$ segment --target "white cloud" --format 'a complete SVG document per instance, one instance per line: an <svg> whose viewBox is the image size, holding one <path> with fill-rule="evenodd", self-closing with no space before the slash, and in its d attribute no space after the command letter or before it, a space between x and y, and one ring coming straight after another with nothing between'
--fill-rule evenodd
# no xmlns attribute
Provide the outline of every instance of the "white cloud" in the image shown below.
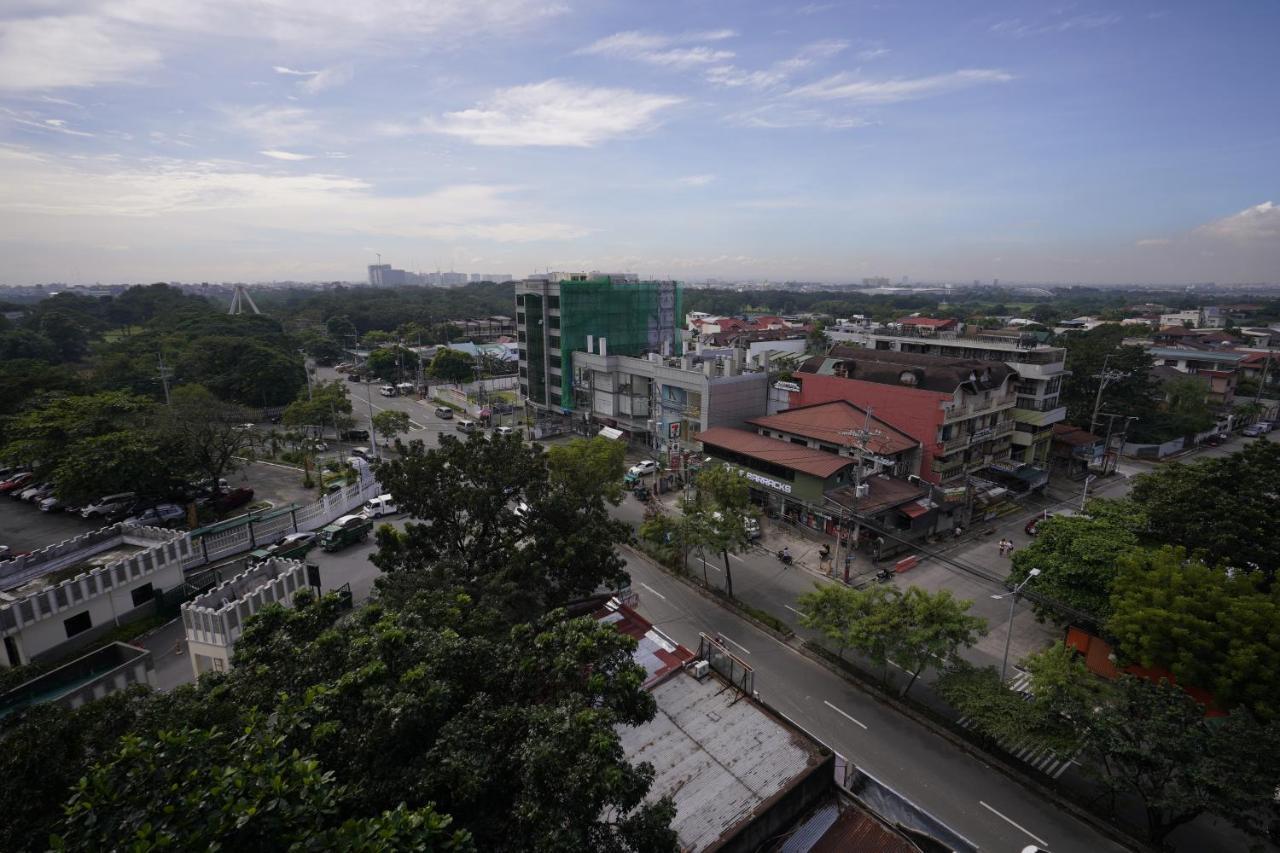
<svg viewBox="0 0 1280 853"><path fill-rule="evenodd" d="M245 234L266 231L332 235L359 234L449 240L469 238L506 242L573 239L589 232L580 226L547 219L524 207L516 187L458 184L415 196L380 195L371 184L356 178L325 174L283 174L253 171L244 164L159 158L127 162L112 158L81 160L54 158L0 146L0 218L10 239L50 233L49 217L59 221L54 229L74 228L86 242L105 232L117 241L148 247L162 241L164 228L194 230L206 246L222 240L242 242Z"/></svg>
<svg viewBox="0 0 1280 853"><path fill-rule="evenodd" d="M1270 244L1280 249L1280 207L1269 200L1229 216L1208 223L1197 229L1197 234L1244 244Z"/></svg>
<svg viewBox="0 0 1280 853"><path fill-rule="evenodd" d="M1168 238L1147 238L1136 241L1135 245L1139 247L1156 247L1169 245L1173 242Z"/></svg>
<svg viewBox="0 0 1280 853"><path fill-rule="evenodd" d="M263 150L258 153L264 156L278 160L289 161L302 161L314 159L314 155L310 155L280 150Z"/></svg>
<svg viewBox="0 0 1280 853"><path fill-rule="evenodd" d="M250 107L231 107L224 110L229 124L235 129L266 145L274 147L300 141L309 141L322 134L322 125L309 111L301 107L259 105Z"/></svg>
<svg viewBox="0 0 1280 853"><path fill-rule="evenodd" d="M727 116L727 121L731 124L746 127L768 129L780 129L806 127L815 127L829 129L846 129L872 126L878 123L855 116L830 113L822 110L798 107L793 104L772 102Z"/></svg>
<svg viewBox="0 0 1280 853"><path fill-rule="evenodd" d="M847 49L848 41L827 38L802 47L794 56L774 63L765 69L748 70L732 65L717 66L706 70L706 79L713 84L732 88L745 87L763 90L776 87L784 83L799 71L832 57Z"/></svg>
<svg viewBox="0 0 1280 853"><path fill-rule="evenodd" d="M989 28L992 33L1017 38L1060 32L1097 29L1113 25L1121 21L1121 15L1113 13L1089 14L1032 22L1027 22L1017 18L999 21Z"/></svg>
<svg viewBox="0 0 1280 853"><path fill-rule="evenodd" d="M424 128L466 139L474 144L492 146L555 146L588 147L609 139L644 131L654 126L661 111L683 102L682 98L623 89L586 87L554 79L539 83L498 90L490 99L471 109L447 113L437 122Z"/></svg>
<svg viewBox="0 0 1280 853"><path fill-rule="evenodd" d="M836 74L822 80L795 88L789 94L796 97L823 100L839 100L869 104L887 104L939 95L987 84L1008 82L1015 78L1007 72L991 69L963 69L952 72L919 78L877 80L861 79L847 73Z"/></svg>
<svg viewBox="0 0 1280 853"><path fill-rule="evenodd" d="M699 187L706 186L712 183L716 180L716 176L712 174L700 174L696 175L685 176L677 179L676 183L681 186L690 187Z"/></svg>
<svg viewBox="0 0 1280 853"><path fill-rule="evenodd" d="M351 80L354 74L354 69L351 63L344 63L319 70L301 70L279 65L272 67L276 74L306 78L299 82L299 87L310 94L316 94L326 89L332 88L343 85Z"/></svg>
<svg viewBox="0 0 1280 853"><path fill-rule="evenodd" d="M857 55L858 59L863 62L872 61L887 55L891 52L888 48L879 47L875 48L871 48L860 51Z"/></svg>
<svg viewBox="0 0 1280 853"><path fill-rule="evenodd" d="M699 43L721 41L736 36L735 31L725 30L690 32L672 35L635 31L620 32L600 39L576 52L583 54L616 56L628 59L671 68L687 68L724 62L736 56L733 51L713 48Z"/></svg>
<svg viewBox="0 0 1280 853"><path fill-rule="evenodd" d="M5 107L0 107L0 114L7 118L11 122L24 128L47 133L57 133L71 136L93 138L95 134L70 128L66 120L53 118L49 119L41 119L34 113L20 113Z"/></svg>
<svg viewBox="0 0 1280 853"><path fill-rule="evenodd" d="M356 48L380 49L393 42L418 43L425 39L457 39L479 34L508 33L567 11L567 6L555 0L399 0L382 3L353 3L345 0L63 0L22 4L12 12L0 13L0 91L36 90L138 81L161 64L165 53L176 50L188 34L215 36L221 41L266 40L291 49L315 54L349 52ZM27 9L56 9L63 13L40 17L20 16Z"/></svg>
<svg viewBox="0 0 1280 853"><path fill-rule="evenodd" d="M114 22L91 15L66 15L0 21L0 91L38 90L131 80L160 63L160 50L145 44L129 44L132 40L124 27Z"/></svg>

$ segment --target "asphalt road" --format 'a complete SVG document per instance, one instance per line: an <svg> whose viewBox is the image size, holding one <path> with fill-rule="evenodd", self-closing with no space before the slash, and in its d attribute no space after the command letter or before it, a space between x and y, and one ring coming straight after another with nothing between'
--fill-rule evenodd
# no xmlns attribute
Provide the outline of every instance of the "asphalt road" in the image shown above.
<svg viewBox="0 0 1280 853"><path fill-rule="evenodd" d="M765 700L835 750L906 796L983 849L995 851L1018 851L1033 843L1056 852L1124 850L1084 823L1059 810L923 726L875 700L836 675L732 614L641 559L632 557L627 561L635 589L640 595L639 611L679 643L697 649L699 632L722 633L735 652L755 670L755 688Z"/></svg>

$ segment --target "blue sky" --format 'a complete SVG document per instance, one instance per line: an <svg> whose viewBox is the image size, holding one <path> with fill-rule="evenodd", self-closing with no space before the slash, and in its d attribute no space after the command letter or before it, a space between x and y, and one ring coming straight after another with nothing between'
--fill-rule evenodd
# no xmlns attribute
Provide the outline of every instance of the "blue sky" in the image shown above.
<svg viewBox="0 0 1280 853"><path fill-rule="evenodd" d="M840 2L591 2L587 0L269 0L10 0L0 19L0 283L183 280L359 279L377 252L398 267L524 274L536 269L609 269L685 278L857 280L865 276L938 280L1141 282L1280 281L1280 6L1270 0L1222 3Z"/></svg>

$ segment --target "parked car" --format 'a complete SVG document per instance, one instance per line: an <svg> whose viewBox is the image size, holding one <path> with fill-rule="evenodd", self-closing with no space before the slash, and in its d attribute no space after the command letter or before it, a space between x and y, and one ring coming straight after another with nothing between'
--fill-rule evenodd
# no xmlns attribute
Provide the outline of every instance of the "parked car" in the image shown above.
<svg viewBox="0 0 1280 853"><path fill-rule="evenodd" d="M517 433L516 429L510 426L498 426L494 428L493 433L496 436L507 436L516 435Z"/></svg>
<svg viewBox="0 0 1280 853"><path fill-rule="evenodd" d="M363 506L362 514L368 518L378 518L384 515L389 515L397 513L398 509L391 494L383 494L369 500Z"/></svg>
<svg viewBox="0 0 1280 853"><path fill-rule="evenodd" d="M44 512L56 512L60 511L75 512L79 512L80 507L66 503L63 499L53 495L48 495L39 502L39 509Z"/></svg>
<svg viewBox="0 0 1280 853"><path fill-rule="evenodd" d="M386 397L393 397L397 396L397 390L395 386L390 384L380 386L379 391L379 395Z"/></svg>
<svg viewBox="0 0 1280 853"><path fill-rule="evenodd" d="M54 487L52 483L36 483L20 491L16 491L10 494L15 495L19 500L31 502L33 501L37 502L52 494Z"/></svg>
<svg viewBox="0 0 1280 853"><path fill-rule="evenodd" d="M435 408L434 412L436 416L442 419L452 419L453 415L453 411L451 408L443 406L439 406Z"/></svg>
<svg viewBox="0 0 1280 853"><path fill-rule="evenodd" d="M13 475L8 479L0 483L0 493L6 494L11 493L15 490L20 490L25 489L34 476L33 472L20 472Z"/></svg>
<svg viewBox="0 0 1280 853"><path fill-rule="evenodd" d="M367 539L373 525L369 519L359 514L342 516L320 531L320 542L322 550L326 552L333 552L355 542Z"/></svg>
<svg viewBox="0 0 1280 853"><path fill-rule="evenodd" d="M658 463L654 460L644 460L632 466L627 472L624 479L629 484L637 482L641 477L655 473L658 469Z"/></svg>
<svg viewBox="0 0 1280 853"><path fill-rule="evenodd" d="M460 432L468 434L475 432L477 427L475 421L467 419L459 419L455 425L455 429Z"/></svg>
<svg viewBox="0 0 1280 853"><path fill-rule="evenodd" d="M361 375L357 373L349 373L347 376L347 381L357 383L362 381Z"/></svg>
<svg viewBox="0 0 1280 853"><path fill-rule="evenodd" d="M126 519L124 523L146 526L153 526L164 527L182 522L186 518L187 512L183 507L170 503L163 503L141 511Z"/></svg>
<svg viewBox="0 0 1280 853"><path fill-rule="evenodd" d="M131 510L136 500L136 495L132 492L124 492L105 496L87 504L80 510L83 518L112 518L121 517Z"/></svg>
<svg viewBox="0 0 1280 853"><path fill-rule="evenodd" d="M287 535L277 543L269 548L270 555L286 559L303 559L310 550L318 544L319 534L314 532L298 532Z"/></svg>
<svg viewBox="0 0 1280 853"><path fill-rule="evenodd" d="M249 503L253 498L255 490L245 487L241 487L225 493L217 497L212 504L218 512L226 512Z"/></svg>
<svg viewBox="0 0 1280 853"><path fill-rule="evenodd" d="M351 455L354 457L368 461L372 456L371 448L366 446L360 446L351 448Z"/></svg>
<svg viewBox="0 0 1280 853"><path fill-rule="evenodd" d="M365 441L370 438L370 434L368 430L362 429L351 429L341 432L341 439L345 441Z"/></svg>

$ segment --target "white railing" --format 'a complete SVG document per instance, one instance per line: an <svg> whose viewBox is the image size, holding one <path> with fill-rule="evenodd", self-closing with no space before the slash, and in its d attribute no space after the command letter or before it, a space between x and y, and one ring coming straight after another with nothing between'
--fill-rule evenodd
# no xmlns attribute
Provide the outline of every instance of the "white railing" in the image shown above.
<svg viewBox="0 0 1280 853"><path fill-rule="evenodd" d="M191 541L191 552L183 561L184 569L200 566L225 556L272 544L289 533L318 530L340 516L359 508L368 499L381 493L381 488L375 479L367 477L363 481L348 485L320 500L260 523L250 522L228 529L201 536Z"/></svg>

